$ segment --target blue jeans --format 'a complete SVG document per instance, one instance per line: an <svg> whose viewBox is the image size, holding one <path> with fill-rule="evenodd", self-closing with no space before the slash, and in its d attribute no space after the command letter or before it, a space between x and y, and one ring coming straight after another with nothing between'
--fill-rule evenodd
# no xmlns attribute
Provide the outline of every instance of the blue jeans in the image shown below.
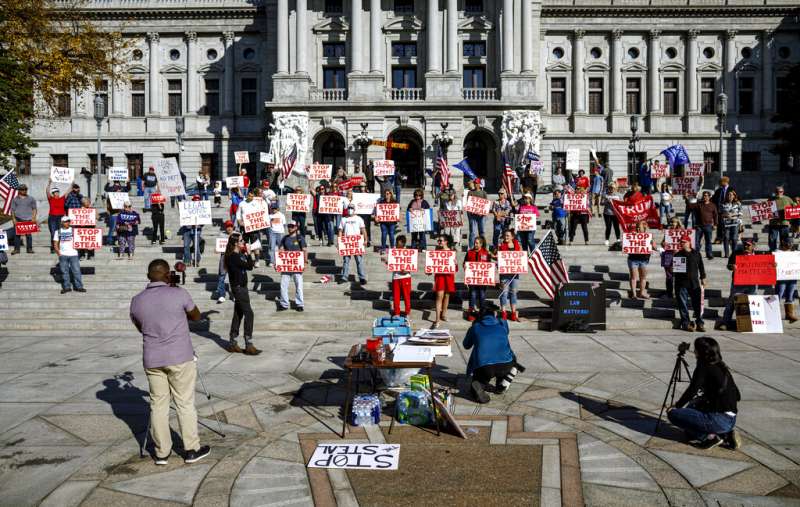
<svg viewBox="0 0 800 507"><path fill-rule="evenodd" d="M469 286L469 297L470 301L469 308L477 310L481 308L486 298L486 286Z"/></svg>
<svg viewBox="0 0 800 507"><path fill-rule="evenodd" d="M502 221L494 221L493 226L492 245L496 248L503 233L507 227L506 223Z"/></svg>
<svg viewBox="0 0 800 507"><path fill-rule="evenodd" d="M519 280L519 275L500 275L500 282L504 289L501 293L499 298L501 309L510 301L511 306L516 306L517 302L517 292Z"/></svg>
<svg viewBox="0 0 800 507"><path fill-rule="evenodd" d="M356 262L357 274L360 280L365 280L366 276L364 272L363 259L359 254L354 256L343 256L343 266L341 275L343 279L347 280L349 275L350 261L351 257L354 257Z"/></svg>
<svg viewBox="0 0 800 507"><path fill-rule="evenodd" d="M411 234L411 248L415 248L421 250L427 250L427 241L426 232L415 232Z"/></svg>
<svg viewBox="0 0 800 507"><path fill-rule="evenodd" d="M484 237L484 216L474 214L470 213L467 213L468 220L469 226L468 245L471 250L474 246L475 237L479 235Z"/></svg>
<svg viewBox="0 0 800 507"><path fill-rule="evenodd" d="M60 227L61 219L63 215L59 216L48 215L48 221L49 237L51 241L52 246L52 238L54 237L55 233Z"/></svg>
<svg viewBox="0 0 800 507"><path fill-rule="evenodd" d="M694 289L685 287L677 288L678 302L678 308L680 316L680 322L681 326L687 325L690 321L689 316L689 305L691 302L691 308L694 314L694 319L697 325L702 325L704 322L702 316L701 305L702 307L701 295L701 291L700 287Z"/></svg>
<svg viewBox="0 0 800 507"><path fill-rule="evenodd" d="M567 217L563 217L559 218L555 218L553 219L555 231L558 241L564 241L567 233Z"/></svg>
<svg viewBox="0 0 800 507"><path fill-rule="evenodd" d="M276 253L278 249L278 246L284 234L273 232L271 229L269 232L269 256L271 264L275 266L276 258Z"/></svg>
<svg viewBox="0 0 800 507"><path fill-rule="evenodd" d="M661 222L665 223L664 217L667 217L667 221L673 213L673 207L671 203L665 203L663 204L659 204L659 214Z"/></svg>
<svg viewBox="0 0 800 507"><path fill-rule="evenodd" d="M306 234L306 212L292 212L291 219L297 222L298 226L298 233L301 237L305 238Z"/></svg>
<svg viewBox="0 0 800 507"><path fill-rule="evenodd" d="M529 252L533 250L535 246L535 243L534 239L536 231L524 231L517 234L520 245L522 249Z"/></svg>
<svg viewBox="0 0 800 507"><path fill-rule="evenodd" d="M381 249L387 249L387 236L388 238L390 247L395 248L395 240L396 222L380 222L381 236Z"/></svg>
<svg viewBox="0 0 800 507"><path fill-rule="evenodd" d="M794 304L794 296L796 291L797 281L795 280L790 281L786 280L784 281L778 281L776 284L776 292L779 298L779 299L783 299L785 303L790 304Z"/></svg>
<svg viewBox="0 0 800 507"><path fill-rule="evenodd" d="M726 326L731 326L735 325L735 321L733 318L735 307L735 296L739 294L752 295L756 294L759 286L751 285L746 285L734 286L732 280L729 298L724 310L722 321Z"/></svg>
<svg viewBox="0 0 800 507"><path fill-rule="evenodd" d="M282 308L289 308L290 305L288 297L288 289L290 281L294 282L295 292L295 303L296 307L301 308L304 306L303 285L303 280L302 273L281 273L280 290L280 304Z"/></svg>
<svg viewBox="0 0 800 507"><path fill-rule="evenodd" d="M109 227L107 239L107 244L113 245L113 241L114 237L113 234L116 229L117 219L117 215L113 214L108 216Z"/></svg>
<svg viewBox="0 0 800 507"><path fill-rule="evenodd" d="M712 247L712 243L713 225L702 225L696 228L696 244L695 246L699 253L700 250L701 242L703 238L705 241L705 247L706 257L713 257Z"/></svg>
<svg viewBox="0 0 800 507"><path fill-rule="evenodd" d="M783 226L775 227L769 226L769 238L768 242L770 251L774 251L778 249L780 242L785 241L789 239L790 230L789 226Z"/></svg>
<svg viewBox="0 0 800 507"><path fill-rule="evenodd" d="M734 225L730 226L723 227L723 236L722 240L724 249L724 254L726 258L732 253L736 251L736 247L738 243L739 229L739 225Z"/></svg>
<svg viewBox="0 0 800 507"><path fill-rule="evenodd" d="M183 234L183 261L187 264L195 260L192 256L191 248L194 243L195 231L190 229ZM199 264L201 256L199 245L201 240L201 233L198 229L197 234L197 242L194 246L196 254L196 259Z"/></svg>
<svg viewBox="0 0 800 507"><path fill-rule="evenodd" d="M217 286L216 290L216 294L217 298L221 297L225 297L227 292L226 289L226 285L227 273L220 273L218 276Z"/></svg>
<svg viewBox="0 0 800 507"><path fill-rule="evenodd" d="M62 289L70 289L72 285L75 289L79 289L83 288L81 272L80 271L79 256L59 256L59 266L62 278ZM72 278L72 283L71 280L70 275Z"/></svg>
<svg viewBox="0 0 800 507"><path fill-rule="evenodd" d="M730 432L734 429L736 422L736 416L731 416L724 413L710 413L702 412L696 409L687 407L688 408L677 408L670 410L667 414L669 420L673 424L684 430L690 438L697 439L705 439L709 434L722 435Z"/></svg>
<svg viewBox="0 0 800 507"><path fill-rule="evenodd" d="M331 245L335 244L336 241L334 225L334 219L332 215L324 214L320 215L321 219L321 226L322 230L327 237L328 244ZM320 239L322 238L320 235Z"/></svg>
<svg viewBox="0 0 800 507"><path fill-rule="evenodd" d="M149 210L151 206L150 199L151 195L155 193L156 191L156 187L144 187L143 189L144 201L144 208L145 210Z"/></svg>
<svg viewBox="0 0 800 507"><path fill-rule="evenodd" d="M696 216L693 210L687 209L686 208L684 215L684 227L687 228L691 228L690 226L690 222L695 224L696 225L695 221L696 222L695 218Z"/></svg>

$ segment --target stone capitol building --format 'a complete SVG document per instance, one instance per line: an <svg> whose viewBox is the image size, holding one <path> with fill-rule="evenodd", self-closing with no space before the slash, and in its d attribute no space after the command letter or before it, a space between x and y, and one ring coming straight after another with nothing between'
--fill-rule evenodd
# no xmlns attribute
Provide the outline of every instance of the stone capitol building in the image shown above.
<svg viewBox="0 0 800 507"><path fill-rule="evenodd" d="M297 0L91 0L83 7L95 22L118 29L131 38L130 80L122 83L103 81L98 88L79 95L64 92L55 115L36 121L33 156L15 161L22 178L43 187L52 165L94 168L97 133L93 101L98 94L103 102L102 140L103 166L126 166L133 178L159 157L176 156L190 181L202 169L216 179L235 173L234 151L249 151L251 179L264 169L257 152L268 151L271 119L275 113L307 112L309 118L306 163L317 161L353 169L363 160L357 136L406 144L404 149L368 146L368 159L390 158L407 178L406 186L420 185L437 152L436 138L444 130L454 139L447 152L450 165L465 158L491 191L499 187L501 133L498 125L505 110L539 111L542 123L540 155L544 163L543 184L548 184L553 170L563 166L568 149L580 148L580 168L591 169L590 149L619 176L624 176L638 159L652 158L670 144L683 143L693 162L705 162L708 172L723 168L742 187L758 192L770 182L789 181L791 170L800 170L800 159L772 152L772 115L785 106L786 73L800 61L800 8L795 0ZM184 117L183 152L176 141L176 117ZM631 115L639 116L638 142L631 146ZM722 139L719 95L728 96Z"/></svg>

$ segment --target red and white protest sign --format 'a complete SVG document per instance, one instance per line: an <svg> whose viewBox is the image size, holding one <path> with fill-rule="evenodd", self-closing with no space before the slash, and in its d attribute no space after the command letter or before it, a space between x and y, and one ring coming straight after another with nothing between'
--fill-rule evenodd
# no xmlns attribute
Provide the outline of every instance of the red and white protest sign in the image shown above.
<svg viewBox="0 0 800 507"><path fill-rule="evenodd" d="M684 177L676 177L672 178L673 192L677 194L683 194L687 192L695 195L699 189L700 180L700 176L686 176Z"/></svg>
<svg viewBox="0 0 800 507"><path fill-rule="evenodd" d="M373 162L374 176L386 177L387 176L393 176L395 173L395 165L393 160L376 160Z"/></svg>
<svg viewBox="0 0 800 507"><path fill-rule="evenodd" d="M215 240L215 253L224 253L226 249L229 239L228 237L217 237Z"/></svg>
<svg viewBox="0 0 800 507"><path fill-rule="evenodd" d="M344 181L340 182L338 186L340 190L347 190L360 185L364 182L364 176L354 176Z"/></svg>
<svg viewBox="0 0 800 507"><path fill-rule="evenodd" d="M312 196L308 194L294 193L286 195L286 212L309 212L312 208Z"/></svg>
<svg viewBox="0 0 800 507"><path fill-rule="evenodd" d="M39 227L37 223L32 221L18 221L15 225L15 231L16 235L27 235L37 233L39 232Z"/></svg>
<svg viewBox="0 0 800 507"><path fill-rule="evenodd" d="M249 152L245 151L236 151L235 153L234 151L235 163L238 164L245 164L249 163Z"/></svg>
<svg viewBox="0 0 800 507"><path fill-rule="evenodd" d="M657 161L654 161L651 166L650 170L652 179L668 178L670 175L670 167L665 163L661 163Z"/></svg>
<svg viewBox="0 0 800 507"><path fill-rule="evenodd" d="M627 176L622 178L617 178L616 181L618 187L621 188L627 188L628 186L628 180Z"/></svg>
<svg viewBox="0 0 800 507"><path fill-rule="evenodd" d="M535 231L537 226L537 215L530 213L522 213L514 215L514 227L517 232L524 232Z"/></svg>
<svg viewBox="0 0 800 507"><path fill-rule="evenodd" d="M425 274L453 274L457 272L456 261L456 252L453 250L425 250Z"/></svg>
<svg viewBox="0 0 800 507"><path fill-rule="evenodd" d="M624 204L623 201L613 200L611 201L613 209L619 221L622 228L625 232L632 232L636 226L637 223L643 220L647 222L649 228L662 229L659 213L653 202L652 196L649 195L634 204Z"/></svg>
<svg viewBox="0 0 800 507"><path fill-rule="evenodd" d="M734 285L761 285L774 286L776 281L777 274L774 255L770 254L759 254L757 255L738 255L735 260L734 281Z"/></svg>
<svg viewBox="0 0 800 507"><path fill-rule="evenodd" d="M343 211L342 208L342 197L335 195L322 195L318 197L319 201L318 210L319 214L336 214L341 215Z"/></svg>
<svg viewBox="0 0 800 507"><path fill-rule="evenodd" d="M695 241L696 233L695 229L664 229L664 249L668 251L677 251L681 249L681 243L684 237L688 236L690 240L690 245L695 245Z"/></svg>
<svg viewBox="0 0 800 507"><path fill-rule="evenodd" d="M387 269L391 272L417 272L418 268L418 250L414 249L389 248L387 256Z"/></svg>
<svg viewBox="0 0 800 507"><path fill-rule="evenodd" d="M332 164L326 164L312 163L311 165L306 167L307 176L309 180L330 180L332 173Z"/></svg>
<svg viewBox="0 0 800 507"><path fill-rule="evenodd" d="M625 232L623 236L622 254L650 254L652 251L652 233Z"/></svg>
<svg viewBox="0 0 800 507"><path fill-rule="evenodd" d="M234 188L240 188L244 187L244 176L231 176L225 178L227 188L231 189Z"/></svg>
<svg viewBox="0 0 800 507"><path fill-rule="evenodd" d="M245 231L247 233L268 228L268 220L267 222L268 215L267 211L263 209L260 209L256 211L247 212L242 214L242 219L244 223Z"/></svg>
<svg viewBox="0 0 800 507"><path fill-rule="evenodd" d="M571 193L565 193L563 196L564 205L563 206L564 210L569 211L589 211L589 195L586 193L573 192Z"/></svg>
<svg viewBox="0 0 800 507"><path fill-rule="evenodd" d="M465 200L463 208L465 212L467 212L476 215L484 216L489 214L492 207L492 203L490 200L482 198L476 196L468 195Z"/></svg>
<svg viewBox="0 0 800 507"><path fill-rule="evenodd" d="M95 208L70 208L68 211L68 216L72 226L96 226L96 217L97 213Z"/></svg>
<svg viewBox="0 0 800 507"><path fill-rule="evenodd" d="M77 250L102 250L102 230L98 228L79 228L73 228L74 239L73 242L73 248Z"/></svg>
<svg viewBox="0 0 800 507"><path fill-rule="evenodd" d="M464 284L472 286L491 286L495 285L496 271L496 265L491 262L466 262L465 267Z"/></svg>
<svg viewBox="0 0 800 507"><path fill-rule="evenodd" d="M685 168L684 172L684 176L691 177L699 177L703 176L704 168L703 169L704 163L689 163Z"/></svg>
<svg viewBox="0 0 800 507"><path fill-rule="evenodd" d="M150 195L150 203L153 204L164 204L166 201L166 197L163 195L159 193L155 193Z"/></svg>
<svg viewBox="0 0 800 507"><path fill-rule="evenodd" d="M365 254L364 238L360 235L351 235L349 236L339 236L338 241L338 252L340 256L361 256Z"/></svg>
<svg viewBox="0 0 800 507"><path fill-rule="evenodd" d="M303 251L292 251L285 250L276 252L276 259L275 268L276 272L299 273L304 272L305 262L305 257Z"/></svg>
<svg viewBox="0 0 800 507"><path fill-rule="evenodd" d="M459 210L448 210L440 209L438 214L439 216L439 224L440 228L459 228L463 226L462 212Z"/></svg>
<svg viewBox="0 0 800 507"><path fill-rule="evenodd" d="M764 220L768 220L778 217L777 205L775 201L767 200L767 201L749 204L749 212L752 223L758 223Z"/></svg>
<svg viewBox="0 0 800 507"><path fill-rule="evenodd" d="M528 272L527 256L527 252L523 250L519 251L501 251L503 250L497 252L498 265L498 273L502 275L507 274L523 274Z"/></svg>
<svg viewBox="0 0 800 507"><path fill-rule="evenodd" d="M800 204L795 206L786 206L784 209L784 218L787 220L800 219Z"/></svg>
<svg viewBox="0 0 800 507"><path fill-rule="evenodd" d="M375 221L380 223L391 222L398 222L400 219L400 207L399 203L377 203L375 209Z"/></svg>

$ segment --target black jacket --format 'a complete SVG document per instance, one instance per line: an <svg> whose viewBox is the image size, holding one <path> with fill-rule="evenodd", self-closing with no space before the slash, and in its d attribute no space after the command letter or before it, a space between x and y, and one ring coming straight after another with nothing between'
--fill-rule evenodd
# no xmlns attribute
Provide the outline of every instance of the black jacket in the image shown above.
<svg viewBox="0 0 800 507"><path fill-rule="evenodd" d="M693 373L690 385L678 401L675 406L681 408L691 401L701 392L699 399L695 401L694 408L707 413L737 412L737 402L741 399L739 391L729 371L718 364L708 364L699 361Z"/></svg>
<svg viewBox="0 0 800 507"><path fill-rule="evenodd" d="M701 285L700 281L706 278L706 274L703 261L702 256L698 251L693 249L688 253L682 250L675 252L673 256L673 267L674 265L674 259L680 257L686 257L687 270L686 273L675 273L673 268L674 284L676 288L698 289Z"/></svg>
<svg viewBox="0 0 800 507"><path fill-rule="evenodd" d="M254 261L251 256L240 253L235 253L225 257L225 265L228 275L229 281L231 288L248 287L248 282L247 271L252 270L254 266Z"/></svg>
<svg viewBox="0 0 800 507"><path fill-rule="evenodd" d="M711 200L717 207L719 209L721 208L722 204L726 202L727 194L731 192L736 190L731 186L729 184L723 195L723 187L718 187L713 194Z"/></svg>

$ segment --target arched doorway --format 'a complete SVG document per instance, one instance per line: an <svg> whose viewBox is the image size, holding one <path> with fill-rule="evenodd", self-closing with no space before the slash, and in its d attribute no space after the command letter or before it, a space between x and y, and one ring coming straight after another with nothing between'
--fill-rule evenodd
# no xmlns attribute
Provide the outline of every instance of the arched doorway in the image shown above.
<svg viewBox="0 0 800 507"><path fill-rule="evenodd" d="M479 130L474 130L466 136L464 143L464 155L476 176L486 180L485 189L490 192L494 192L499 188L498 167L498 152L496 142L489 132Z"/></svg>
<svg viewBox="0 0 800 507"><path fill-rule="evenodd" d="M316 136L314 144L314 161L325 164L331 164L335 170L338 167L346 167L346 147L344 138L340 133L330 130L322 132Z"/></svg>
<svg viewBox="0 0 800 507"><path fill-rule="evenodd" d="M392 148L391 146L387 147L386 154L386 159L394 161L396 171L405 177L403 187L416 188L424 185L424 170L423 145L421 137L413 130L406 128L401 128L392 132L387 139L387 141L398 143L404 143L408 145L407 149Z"/></svg>

